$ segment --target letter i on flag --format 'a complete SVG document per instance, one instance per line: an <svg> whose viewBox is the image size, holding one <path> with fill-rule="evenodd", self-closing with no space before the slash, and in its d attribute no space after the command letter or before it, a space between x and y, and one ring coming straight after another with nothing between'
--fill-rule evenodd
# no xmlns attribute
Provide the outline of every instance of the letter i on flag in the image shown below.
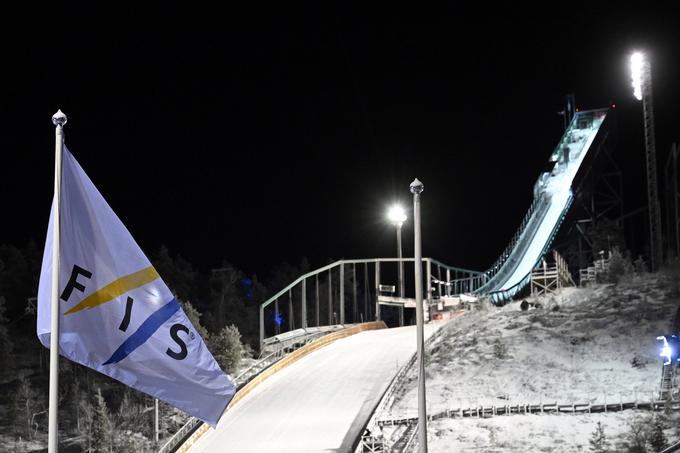
<svg viewBox="0 0 680 453"><path fill-rule="evenodd" d="M53 202L39 283L37 333L43 345L50 348L51 326L53 238L55 204L60 206L59 222L58 271L59 352L62 356L98 371L127 385L164 401L215 427L234 393L235 387L231 380L221 369L173 295L123 224L106 202L70 152L63 147L59 204Z"/></svg>

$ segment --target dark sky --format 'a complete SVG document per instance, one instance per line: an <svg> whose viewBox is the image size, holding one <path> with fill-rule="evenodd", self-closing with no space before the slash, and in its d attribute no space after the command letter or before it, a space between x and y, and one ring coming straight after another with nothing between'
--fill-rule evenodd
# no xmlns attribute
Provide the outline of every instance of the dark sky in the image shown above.
<svg viewBox="0 0 680 453"><path fill-rule="evenodd" d="M273 10L264 2L245 8L198 9L187 3L105 8L55 1L48 7L6 9L3 15L2 154L0 169L0 243L43 242L52 195L54 134L50 116L60 107L68 116L67 145L146 252L165 244L206 271L226 259L245 271L263 274L281 261L296 262L305 255L316 268L328 258L394 256L395 233L383 220L387 206L397 199L410 206L409 184L415 176L423 181L423 253L453 265L482 269L491 263L507 242L530 204L532 186L561 135L564 94L575 91L580 109L605 107L615 102L622 126L620 154L627 159L632 182L642 170L642 110L630 95L627 59L632 49L648 49L653 61L659 159L663 160L672 140L680 140L680 25L678 15L655 4L654 11L610 9L598 2L553 11L486 8L476 13L445 4L435 7L353 6L343 3ZM405 228L405 254L412 253L411 213ZM627 190L644 194L644 187L632 185Z"/></svg>

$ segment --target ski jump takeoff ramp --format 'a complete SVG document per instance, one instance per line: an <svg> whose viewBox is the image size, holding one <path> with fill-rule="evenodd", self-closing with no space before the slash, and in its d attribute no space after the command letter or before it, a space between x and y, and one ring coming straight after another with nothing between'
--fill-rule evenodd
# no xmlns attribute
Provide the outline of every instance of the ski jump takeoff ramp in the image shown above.
<svg viewBox="0 0 680 453"><path fill-rule="evenodd" d="M496 262L485 274L485 283L474 292L477 294L491 296L496 303L510 299L527 284L532 270L548 250L571 204L574 194L576 177L593 161L589 157L595 153L599 142L603 140L607 132L603 126L609 109L600 109L576 112L570 124L550 158L548 167L539 177L534 186L534 200L512 241Z"/></svg>

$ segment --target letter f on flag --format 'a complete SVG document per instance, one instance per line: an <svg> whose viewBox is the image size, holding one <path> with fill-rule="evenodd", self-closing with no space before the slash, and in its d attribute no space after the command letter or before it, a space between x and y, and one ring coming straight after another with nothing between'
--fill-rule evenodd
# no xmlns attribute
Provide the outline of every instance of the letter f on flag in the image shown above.
<svg viewBox="0 0 680 453"><path fill-rule="evenodd" d="M59 261L59 353L71 360L92 368L127 385L164 401L215 427L236 389L230 378L222 371L170 291L120 220L115 214L68 150L64 146L61 179ZM49 348L51 331L52 258L53 204L45 247L39 284L37 334L43 345Z"/></svg>

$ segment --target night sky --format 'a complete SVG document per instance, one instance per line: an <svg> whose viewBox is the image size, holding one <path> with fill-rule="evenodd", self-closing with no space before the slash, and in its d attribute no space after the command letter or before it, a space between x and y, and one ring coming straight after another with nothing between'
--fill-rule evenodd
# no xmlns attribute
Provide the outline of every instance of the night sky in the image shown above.
<svg viewBox="0 0 680 453"><path fill-rule="evenodd" d="M387 206L398 199L411 208L409 184L416 176L423 182L423 253L449 264L485 270L505 246L529 206L534 183L563 132L561 111L566 93L575 92L579 109L615 106L621 131L617 152L623 164L631 210L643 197L642 105L633 99L629 86L628 57L633 50L646 49L652 58L660 167L673 140L680 140L680 16L655 4L654 11L608 8L600 3L572 3L562 11L506 10L465 11L454 5L404 10L390 3L382 7L349 6L344 2L273 10L264 2L245 8L198 9L189 2L140 7L120 5L106 9L87 3L52 2L48 7L5 9L3 16L2 153L0 168L0 243L25 244L29 239L44 242L53 187L54 128L50 117L60 107L68 116L67 145L147 254L164 244L204 270L219 266L223 258L249 273L265 274L281 261L298 262L305 255L316 268L328 259L395 256L395 230L383 220ZM405 256L413 254L411 212L404 228Z"/></svg>

